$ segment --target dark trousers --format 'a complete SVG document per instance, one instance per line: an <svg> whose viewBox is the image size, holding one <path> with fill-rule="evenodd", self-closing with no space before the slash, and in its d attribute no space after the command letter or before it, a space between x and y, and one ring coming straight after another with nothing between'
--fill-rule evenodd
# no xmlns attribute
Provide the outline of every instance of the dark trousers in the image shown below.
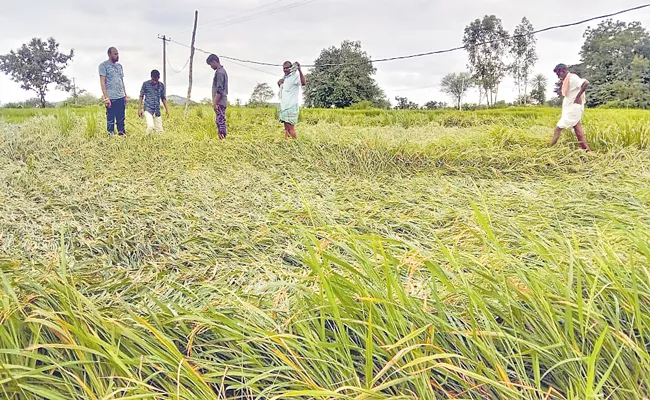
<svg viewBox="0 0 650 400"><path fill-rule="evenodd" d="M117 124L117 129L119 134L125 134L125 98L120 99L111 100L111 107L106 107L107 127L109 134L113 134L115 129L115 124Z"/></svg>

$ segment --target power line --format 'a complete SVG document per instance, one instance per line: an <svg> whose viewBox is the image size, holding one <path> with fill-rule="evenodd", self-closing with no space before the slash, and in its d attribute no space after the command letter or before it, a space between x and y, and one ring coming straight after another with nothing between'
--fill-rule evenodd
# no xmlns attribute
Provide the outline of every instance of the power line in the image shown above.
<svg viewBox="0 0 650 400"><path fill-rule="evenodd" d="M302 0L275 8L254 13L248 15L244 15L252 11L261 10L270 6L286 0L277 0L265 5L252 8L248 10L232 14L230 16L207 22L199 25L199 28L213 24L220 24L220 27L225 27L249 21L261 17L274 14L308 4L318 0ZM236 16L241 15L240 18Z"/></svg>
<svg viewBox="0 0 650 400"><path fill-rule="evenodd" d="M260 69L231 60L226 57L222 56L219 57L222 58L227 59L232 63L242 67L246 68L274 76L279 76L275 74L261 69ZM183 47L190 48L190 46L188 46L182 43L170 39L171 42L175 44L179 45ZM213 54L199 48L195 47L195 50L206 54ZM189 63L189 58L188 61Z"/></svg>
<svg viewBox="0 0 650 400"><path fill-rule="evenodd" d="M179 70L174 69L169 60L169 58L167 58L167 63L169 67L174 73L179 74L183 72L188 65L190 60L189 56L184 66Z"/></svg>
<svg viewBox="0 0 650 400"><path fill-rule="evenodd" d="M404 92L417 91L422 90L435 88L439 86L440 85L430 85L432 86L428 86L416 88L410 88L391 90L387 90L390 91L400 93L400 92Z"/></svg>
<svg viewBox="0 0 650 400"><path fill-rule="evenodd" d="M287 0L277 0L270 3L264 5L251 8L243 11L230 14L228 16L200 24L199 27L200 27L216 23L228 21L228 20L238 16L244 14L250 13L252 11L256 11Z"/></svg>
<svg viewBox="0 0 650 400"><path fill-rule="evenodd" d="M253 70L261 72L275 77L277 77L280 75L256 68L234 61L229 61L232 62L234 64Z"/></svg>
<svg viewBox="0 0 650 400"><path fill-rule="evenodd" d="M319 0L302 0L297 2L289 4L288 5L269 10L238 19L223 23L218 27L225 27L245 22L261 17L274 14L295 8L312 3Z"/></svg>
<svg viewBox="0 0 650 400"><path fill-rule="evenodd" d="M522 37L526 37L549 31L571 27L580 25L597 20L608 18L627 13L644 9L650 7L650 3L607 14L594 17L575 22L552 26L537 30L526 34L514 35L513 38ZM432 51L408 55L384 58L374 60L370 60L370 63L376 63L393 61L417 58L428 56L454 52L466 49L467 46L460 46L447 49ZM281 67L282 64L273 63L242 59L226 56L220 56L221 58L242 63L274 67ZM347 63L331 64L309 65L302 66L310 68L323 67L330 67L350 65L366 64L364 63ZM479 46L487 45L502 41L502 39L497 39L475 44ZM209 54L211 53L196 47L196 50ZM176 42L175 43L189 48L189 46ZM314 0L302 0L309 2Z"/></svg>

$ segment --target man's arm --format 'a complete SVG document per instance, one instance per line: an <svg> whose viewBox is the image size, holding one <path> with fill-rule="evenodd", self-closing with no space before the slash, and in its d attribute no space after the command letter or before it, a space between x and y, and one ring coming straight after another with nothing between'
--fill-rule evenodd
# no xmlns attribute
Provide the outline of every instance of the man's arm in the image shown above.
<svg viewBox="0 0 650 400"><path fill-rule="evenodd" d="M165 109L167 115L169 115L169 111L167 103L166 94L166 87L161 83L162 92L161 95L161 100Z"/></svg>
<svg viewBox="0 0 650 400"><path fill-rule="evenodd" d="M126 91L124 81L122 77L122 85L125 96L124 98L125 106L128 102L128 98L126 94Z"/></svg>
<svg viewBox="0 0 650 400"><path fill-rule="evenodd" d="M304 86L306 85L306 79L301 69L300 63L297 62L295 63L298 67L298 73L299 71L301 85Z"/></svg>
<svg viewBox="0 0 650 400"><path fill-rule="evenodd" d="M586 91L589 86L589 81L585 79L581 87L581 89L577 95L575 100L574 103L577 104L582 104L582 97Z"/></svg>
<svg viewBox="0 0 650 400"><path fill-rule="evenodd" d="M144 83L141 89L139 100L138 115L140 117L142 117L143 111L144 90Z"/></svg>
<svg viewBox="0 0 650 400"><path fill-rule="evenodd" d="M106 76L100 75L100 83L102 91L103 97L104 102L109 109L111 107L111 103L107 93L106 82Z"/></svg>
<svg viewBox="0 0 650 400"><path fill-rule="evenodd" d="M218 91L213 100L213 108L216 110L218 107L219 102L221 99L221 95Z"/></svg>
<svg viewBox="0 0 650 400"><path fill-rule="evenodd" d="M225 78L226 77L221 74L217 74L215 78L216 80L216 94L214 99L213 100L213 107L216 111L217 110L219 102L220 102L225 84Z"/></svg>

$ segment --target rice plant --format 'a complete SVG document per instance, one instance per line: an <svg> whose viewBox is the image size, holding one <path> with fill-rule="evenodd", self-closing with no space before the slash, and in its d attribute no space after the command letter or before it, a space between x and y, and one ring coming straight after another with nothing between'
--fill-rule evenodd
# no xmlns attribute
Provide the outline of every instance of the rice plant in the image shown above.
<svg viewBox="0 0 650 400"><path fill-rule="evenodd" d="M547 146L557 109L501 110L478 113L304 110L297 141L286 141L272 109L229 109L230 137L225 141L216 140L212 110L205 106L186 118L175 108L162 136L147 136L133 109L129 110L130 136L121 138L89 134L100 118L70 116L64 136L60 118L44 115L18 124L0 122L0 397L8 399L537 399L643 399L650 394L650 186L647 112L590 109L585 121L594 154L582 153L569 132L555 149Z"/></svg>

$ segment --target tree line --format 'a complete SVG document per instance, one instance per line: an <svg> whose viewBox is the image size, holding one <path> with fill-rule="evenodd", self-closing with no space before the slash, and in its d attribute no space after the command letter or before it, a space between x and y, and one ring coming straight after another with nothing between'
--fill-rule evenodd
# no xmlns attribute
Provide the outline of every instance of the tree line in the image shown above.
<svg viewBox="0 0 650 400"><path fill-rule="evenodd" d="M499 88L508 76L514 81L518 94L513 105L558 105L558 98L547 99L548 73L533 73L538 59L533 26L525 16L511 34L503 26L502 20L492 14L471 22L464 29L463 44L468 56L467 70L447 74L440 82L440 91L448 95L454 107L462 109L464 99L470 89L477 89L479 94L479 103L468 108L504 106L505 102L499 100ZM570 66L571 71L588 79L592 83L587 93L587 106L650 108L650 35L640 22L627 23L608 19L594 28L588 27L584 34L584 43L580 52L581 63ZM330 108L389 108L393 106L375 80L376 68L358 41L345 41L339 46L333 46L322 50L307 78L307 85L304 92L305 107ZM0 69L25 90L32 91L38 96L27 103L47 107L46 94L54 87L71 93L70 104L92 100L87 92L78 89L63 72L74 57L74 51L61 52L59 43L52 37L45 41L35 38L20 48L0 56ZM255 88L248 104L253 107L267 105L276 94L269 84L261 83ZM432 101L421 107L405 97L397 96L394 108L405 109L424 108L428 109L447 108L447 103ZM558 95L560 85L556 81L555 90Z"/></svg>

